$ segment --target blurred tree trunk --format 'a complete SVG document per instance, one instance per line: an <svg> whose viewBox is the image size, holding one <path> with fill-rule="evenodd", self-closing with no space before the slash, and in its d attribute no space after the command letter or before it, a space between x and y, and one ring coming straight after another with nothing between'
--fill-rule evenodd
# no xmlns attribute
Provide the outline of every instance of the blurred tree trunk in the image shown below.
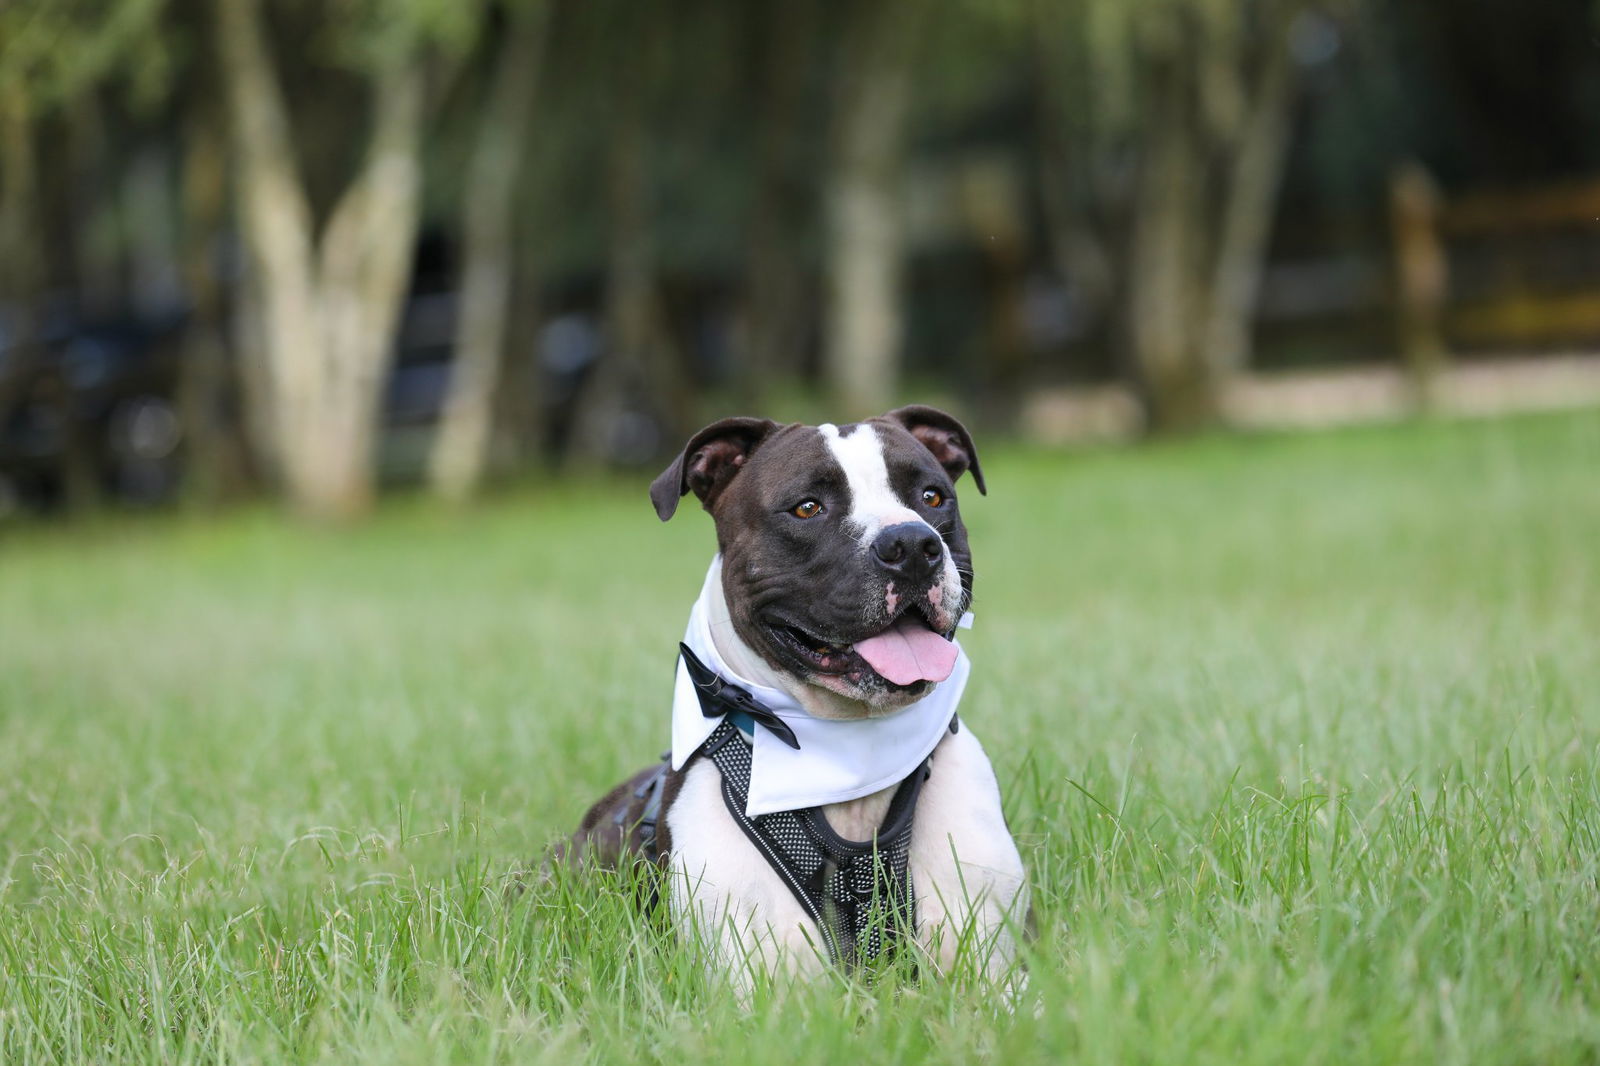
<svg viewBox="0 0 1600 1066"><path fill-rule="evenodd" d="M1212 268L1208 315L1203 335L1203 352L1218 387L1248 367L1252 357L1252 329L1289 143L1293 97L1292 62L1287 36L1291 13L1280 11L1269 28L1260 71L1246 104L1247 108L1226 174L1225 198Z"/></svg>
<svg viewBox="0 0 1600 1066"><path fill-rule="evenodd" d="M1092 173L1097 156L1106 150L1091 108L1082 107L1082 100L1095 90L1087 43L1074 35L1081 29L1083 13L1056 0L1032 0L1033 72L1039 95L1035 108L1041 208L1051 257L1059 282L1070 295L1072 310L1083 322L1079 332L1085 332L1103 319L1116 300L1116 274L1107 240L1090 209L1094 196ZM1081 25L1065 25L1068 19Z"/></svg>
<svg viewBox="0 0 1600 1066"><path fill-rule="evenodd" d="M43 258L38 227L40 211L35 132L26 85L12 83L0 89L0 292L11 309L8 359L0 367L0 432L26 399L38 360L37 323Z"/></svg>
<svg viewBox="0 0 1600 1066"><path fill-rule="evenodd" d="M278 460L276 399L270 376L263 311L264 298L259 286L246 277L243 283L234 286L231 294L232 312L227 327L227 340L234 353L240 400L239 421L241 430L249 445L248 454L253 457L255 475L265 484L273 484L281 488L283 483Z"/></svg>
<svg viewBox="0 0 1600 1066"><path fill-rule="evenodd" d="M214 251L226 219L227 149L219 112L211 100L197 97L190 102L185 119L185 149L182 164L180 246L181 270L190 314L184 333L177 406L186 444L185 501L205 509L241 494L251 481L249 450L239 415L240 393L236 365L230 365L225 338L225 304L223 287L218 282Z"/></svg>
<svg viewBox="0 0 1600 1066"><path fill-rule="evenodd" d="M71 99L65 113L70 172L69 185L73 206L72 248L78 305L85 316L92 318L108 317L117 313L122 304L123 270L120 255L116 199L108 185L107 177L121 170L109 164L105 114L98 96L92 88Z"/></svg>
<svg viewBox="0 0 1600 1066"><path fill-rule="evenodd" d="M513 257L513 291L526 295L508 310L507 343L503 346L499 388L495 391L490 456L490 473L507 474L522 470L545 458L545 393L543 389L540 341L544 310L541 304L537 265L527 254ZM532 236L518 241L519 247L528 247L537 238Z"/></svg>
<svg viewBox="0 0 1600 1066"><path fill-rule="evenodd" d="M478 128L461 207L464 235L465 268L461 287L449 392L429 463L429 483L439 496L457 503L475 494L485 474L494 426L495 399L505 350L515 262L514 245L517 178L525 151L550 5L541 3L530 9L513 9L512 23L496 64Z"/></svg>
<svg viewBox="0 0 1600 1066"><path fill-rule="evenodd" d="M511 304L507 317L507 342L502 348L501 383L495 394L489 469L493 474L508 474L525 470L531 465L551 461L546 416L549 398L545 386L542 344L545 308L542 304L542 280L538 256L528 251L537 248L547 222L536 211L518 211L513 219L514 243L520 253L512 255L513 291L522 297Z"/></svg>
<svg viewBox="0 0 1600 1066"><path fill-rule="evenodd" d="M1117 298L1116 273L1109 250L1086 212L1079 207L1072 187L1079 184L1067 137L1053 131L1061 120L1059 115L1045 124L1051 128L1041 131L1039 159L1042 210L1051 259L1058 279L1070 296L1073 313L1083 321L1078 332L1085 332L1101 322Z"/></svg>
<svg viewBox="0 0 1600 1066"><path fill-rule="evenodd" d="M959 182L960 209L972 244L981 250L981 288L986 321L973 362L980 370L981 416L990 425L1013 425L1028 374L1030 355L1026 311L1028 240L1023 191L1017 174L1004 162L975 160L962 169Z"/></svg>
<svg viewBox="0 0 1600 1066"><path fill-rule="evenodd" d="M218 44L228 88L242 226L260 299L262 349L272 409L272 433L277 471L293 505L315 518L343 518L363 512L371 503L379 406L391 361L399 309L405 294L419 214L419 145L423 115L423 72L416 56L391 56L372 76L373 126L364 163L335 203L319 242L315 236L311 208L296 166L286 104L271 59L257 0L220 0L217 9Z"/></svg>
<svg viewBox="0 0 1600 1066"><path fill-rule="evenodd" d="M121 169L110 165L105 113L95 89L87 90L71 100L64 116L67 123L70 166L70 193L75 219L73 242L77 311L87 320L109 318L121 312L124 292L117 201L108 177ZM76 390L63 374L52 382L51 391L60 406L63 433L60 460L62 496L67 511L81 514L96 510L103 501L100 444L96 428L82 417Z"/></svg>
<svg viewBox="0 0 1600 1066"><path fill-rule="evenodd" d="M1211 15L1195 12L1148 51L1143 69L1149 92L1134 203L1128 277L1127 331L1151 430L1160 432L1192 430L1221 422L1228 383L1250 363L1252 327L1289 138L1293 83L1287 33L1297 6L1292 2L1267 4L1258 23L1255 70L1248 71L1243 46L1217 44L1215 38L1238 31L1205 24Z"/></svg>
<svg viewBox="0 0 1600 1066"><path fill-rule="evenodd" d="M1448 285L1448 261L1438 232L1439 192L1432 178L1418 162L1409 161L1396 168L1390 179L1390 211L1396 269L1398 336L1401 359L1410 383L1414 407L1424 411L1433 405L1439 377L1448 360L1441 322Z"/></svg>
<svg viewBox="0 0 1600 1066"><path fill-rule="evenodd" d="M838 94L834 101L834 153L827 197L825 272L828 295L825 330L825 372L833 403L844 417L861 418L894 406L904 323L901 294L903 261L900 183L914 36L921 12L910 0L858 0L848 10Z"/></svg>
<svg viewBox="0 0 1600 1066"><path fill-rule="evenodd" d="M606 181L609 225L604 316L605 348L578 396L570 458L580 465L606 462L623 443L621 420L634 403L650 409L660 417L665 438L673 442L688 432L692 406L681 360L670 335L661 307L654 241L654 200L650 168L650 131L647 108L651 88L662 62L660 42L648 43L642 58L631 49L618 51L614 88L617 110L609 135Z"/></svg>
<svg viewBox="0 0 1600 1066"><path fill-rule="evenodd" d="M602 313L604 345L578 392L568 459L578 466L604 464L612 457L618 423L628 407L630 392L639 385L644 373L640 364L641 347L647 342L649 307L654 279L650 262L647 177L644 166L642 99L630 86L638 78L625 78L617 90L621 109L609 136L606 169L609 232L604 305Z"/></svg>
<svg viewBox="0 0 1600 1066"><path fill-rule="evenodd" d="M1152 68L1150 81L1153 95L1145 116L1146 132L1135 194L1128 277L1128 331L1151 426L1159 431L1192 428L1210 421L1215 416L1215 400L1204 362L1198 358L1190 335L1198 312L1198 266L1201 214L1210 207L1204 197L1191 106L1191 87L1177 58L1169 58Z"/></svg>
<svg viewBox="0 0 1600 1066"><path fill-rule="evenodd" d="M797 216L807 201L800 147L806 74L815 51L817 9L813 0L793 0L784 3L755 5L751 11L757 27L759 67L756 112L755 197L746 244L747 282L740 358L735 382L738 398L746 410L761 410L765 390L775 378L797 375L804 332L804 257L800 247L804 228Z"/></svg>

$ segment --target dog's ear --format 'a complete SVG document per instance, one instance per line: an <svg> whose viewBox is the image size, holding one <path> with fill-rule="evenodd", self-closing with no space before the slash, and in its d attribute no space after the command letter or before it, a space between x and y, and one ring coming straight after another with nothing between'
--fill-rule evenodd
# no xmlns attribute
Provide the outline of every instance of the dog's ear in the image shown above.
<svg viewBox="0 0 1600 1066"><path fill-rule="evenodd" d="M691 438L680 455L650 486L650 498L660 519L665 522L672 517L682 496L693 490L707 511L757 447L778 425L772 420L747 417L730 417L706 426Z"/></svg>
<svg viewBox="0 0 1600 1066"><path fill-rule="evenodd" d="M959 421L944 411L929 406L910 405L889 412L882 418L902 426L927 448L954 481L969 469L980 494L986 494L986 486L975 447L967 430Z"/></svg>

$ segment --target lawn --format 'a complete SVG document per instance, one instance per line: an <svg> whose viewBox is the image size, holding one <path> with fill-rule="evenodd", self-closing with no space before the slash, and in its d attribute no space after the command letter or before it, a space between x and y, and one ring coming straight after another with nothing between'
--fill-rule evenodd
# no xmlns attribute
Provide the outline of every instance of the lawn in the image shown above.
<svg viewBox="0 0 1600 1066"><path fill-rule="evenodd" d="M969 981L829 980L740 1008L659 926L636 915L616 878L576 876L508 901L507 875L571 826L590 800L664 747L673 648L712 547L710 520L691 508L660 526L638 480L537 490L458 516L399 501L367 526L338 534L297 528L262 510L210 520L158 516L72 529L26 529L0 542L0 1061L593 1062L1046 1062L1149 1063L1597 1062L1600 1052L1600 414L1581 414L1058 454L992 447L984 456L992 494L963 493L977 569L976 627L964 637L975 668L961 716L991 751L1035 890L1038 926L1025 995L1012 1004Z"/></svg>

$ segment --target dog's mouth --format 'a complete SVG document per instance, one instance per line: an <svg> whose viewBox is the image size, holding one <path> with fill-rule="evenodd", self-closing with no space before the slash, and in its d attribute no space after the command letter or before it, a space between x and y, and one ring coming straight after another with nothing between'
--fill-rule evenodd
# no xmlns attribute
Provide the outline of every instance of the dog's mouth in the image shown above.
<svg viewBox="0 0 1600 1066"><path fill-rule="evenodd" d="M887 628L853 641L829 640L786 622L770 624L768 628L777 643L815 673L848 677L852 680L865 680L868 672L896 687L911 688L926 682L942 682L953 672L959 650L950 638L934 629L932 622L920 609L913 607L903 611Z"/></svg>

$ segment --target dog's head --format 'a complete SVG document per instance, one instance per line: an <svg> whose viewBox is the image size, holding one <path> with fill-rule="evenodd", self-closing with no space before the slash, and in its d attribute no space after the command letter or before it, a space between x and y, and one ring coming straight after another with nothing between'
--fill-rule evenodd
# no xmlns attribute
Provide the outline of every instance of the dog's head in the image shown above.
<svg viewBox="0 0 1600 1066"><path fill-rule="evenodd" d="M951 671L956 652L949 640L970 600L973 568L954 484L968 470L980 493L986 491L975 448L965 428L950 415L931 407L911 406L850 426L783 424L755 418L728 418L701 429L651 487L651 498L663 522L675 513L680 498L692 491L713 516L723 560L722 586L738 636L768 664L789 677L879 711L903 706L920 698Z"/></svg>

